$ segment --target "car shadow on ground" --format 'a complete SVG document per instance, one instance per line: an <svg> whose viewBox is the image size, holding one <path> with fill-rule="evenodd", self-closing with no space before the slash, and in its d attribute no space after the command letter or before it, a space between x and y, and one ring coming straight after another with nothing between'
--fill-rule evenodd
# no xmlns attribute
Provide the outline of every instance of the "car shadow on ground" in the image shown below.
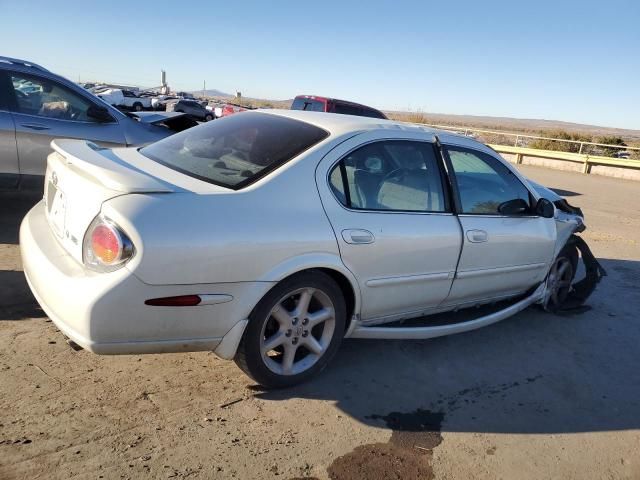
<svg viewBox="0 0 640 480"><path fill-rule="evenodd" d="M31 293L22 271L16 270L0 270L0 320L19 320L33 318L41 318L46 316ZM42 188L32 188L27 190L5 191L0 192L0 245L17 245L19 241L19 226L24 216L42 197Z"/></svg>
<svg viewBox="0 0 640 480"><path fill-rule="evenodd" d="M550 190L563 197L566 197L579 196L583 194L567 190L556 188L550 188Z"/></svg>
<svg viewBox="0 0 640 480"><path fill-rule="evenodd" d="M21 271L0 271L0 320L20 320L34 318L41 318L46 317L30 290L23 272Z"/></svg>
<svg viewBox="0 0 640 480"><path fill-rule="evenodd" d="M640 429L640 376L637 372L640 340L640 327L633 306L640 304L640 292L637 287L640 276L640 261L605 260L601 263L610 272L589 300L592 310L572 315L552 315L533 307L508 320L479 330L453 336L421 341L380 341L346 340L335 359L317 379L292 389L276 391L262 391L256 386L258 398L275 401L294 397L332 401L346 414L361 422L385 428L385 423L380 419L393 413L428 412L441 415L441 431L512 433L565 433ZM387 423L386 427L411 431L416 423L392 427Z"/></svg>
<svg viewBox="0 0 640 480"><path fill-rule="evenodd" d="M9 191L0 192L0 244L18 244L19 238L19 227L22 220L25 215L42 197L42 190L34 189L33 190Z"/></svg>

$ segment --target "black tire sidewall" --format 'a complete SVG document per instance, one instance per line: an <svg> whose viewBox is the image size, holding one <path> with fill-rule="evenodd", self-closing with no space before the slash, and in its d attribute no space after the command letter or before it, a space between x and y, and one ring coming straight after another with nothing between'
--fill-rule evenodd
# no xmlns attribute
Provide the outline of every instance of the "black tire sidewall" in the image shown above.
<svg viewBox="0 0 640 480"><path fill-rule="evenodd" d="M566 258L570 263L572 267L572 275L571 282L573 282L577 273L577 269L579 260L579 255L576 247L572 244L568 242L561 250L555 259L553 265L557 263L560 258ZM562 304L558 305L548 305L551 311L555 311L559 309Z"/></svg>
<svg viewBox="0 0 640 480"><path fill-rule="evenodd" d="M323 370L336 353L343 338L346 322L346 305L344 297L339 287L330 276L318 271L309 271L296 274L282 281L270 290L257 305L249 316L249 321L238 349L235 360L239 367L258 383L267 388L283 388L292 386L303 382L314 376ZM299 374L289 376L279 375L271 371L264 363L260 350L262 327L274 305L287 293L303 287L310 287L323 291L331 300L334 306L335 314L335 327L333 337L325 354L309 369Z"/></svg>

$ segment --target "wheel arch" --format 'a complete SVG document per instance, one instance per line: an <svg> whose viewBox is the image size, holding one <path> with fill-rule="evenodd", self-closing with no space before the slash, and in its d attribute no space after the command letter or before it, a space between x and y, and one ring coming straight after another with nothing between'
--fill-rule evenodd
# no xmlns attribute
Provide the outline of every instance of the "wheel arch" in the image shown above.
<svg viewBox="0 0 640 480"><path fill-rule="evenodd" d="M346 331L348 331L353 318L359 314L361 306L361 298L359 285L356 278L350 270L345 267L338 255L326 253L320 254L310 254L290 259L274 268L264 277L260 281L280 282L287 278L305 271L319 271L329 276L334 280L341 290L344 296L347 307Z"/></svg>
<svg viewBox="0 0 640 480"><path fill-rule="evenodd" d="M253 311L266 294L279 283L295 275L305 272L321 272L334 280L343 293L347 309L347 316L345 324L345 337L355 326L353 321L360 312L360 290L357 282L352 273L341 264L321 262L312 262L303 264L299 264L297 269L282 268L269 282L276 282L256 301L251 310ZM214 352L221 358L230 360L235 356L237 349L248 323L248 319L242 319L224 337Z"/></svg>

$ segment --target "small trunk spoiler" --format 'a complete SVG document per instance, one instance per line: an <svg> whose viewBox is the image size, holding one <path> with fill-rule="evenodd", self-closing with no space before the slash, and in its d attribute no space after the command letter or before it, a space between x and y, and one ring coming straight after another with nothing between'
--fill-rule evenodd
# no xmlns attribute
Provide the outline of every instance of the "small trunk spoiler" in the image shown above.
<svg viewBox="0 0 640 480"><path fill-rule="evenodd" d="M137 169L114 154L112 150L100 147L90 142L82 140L56 139L51 142L51 147L62 157L64 162L71 168L81 172L92 179L95 183L101 184L105 187L116 192L127 193L172 192L177 189L169 184Z"/></svg>

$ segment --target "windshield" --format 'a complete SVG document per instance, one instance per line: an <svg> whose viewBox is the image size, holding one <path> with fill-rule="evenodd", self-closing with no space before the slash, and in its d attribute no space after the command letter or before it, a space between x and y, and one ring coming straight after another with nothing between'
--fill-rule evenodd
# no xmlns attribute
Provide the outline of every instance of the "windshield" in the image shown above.
<svg viewBox="0 0 640 480"><path fill-rule="evenodd" d="M315 126L296 120L269 114L254 112L245 112L210 122L169 137L141 149L142 154L162 164L193 177L228 188L239 189L255 181L298 155L327 137L327 132Z"/></svg>

